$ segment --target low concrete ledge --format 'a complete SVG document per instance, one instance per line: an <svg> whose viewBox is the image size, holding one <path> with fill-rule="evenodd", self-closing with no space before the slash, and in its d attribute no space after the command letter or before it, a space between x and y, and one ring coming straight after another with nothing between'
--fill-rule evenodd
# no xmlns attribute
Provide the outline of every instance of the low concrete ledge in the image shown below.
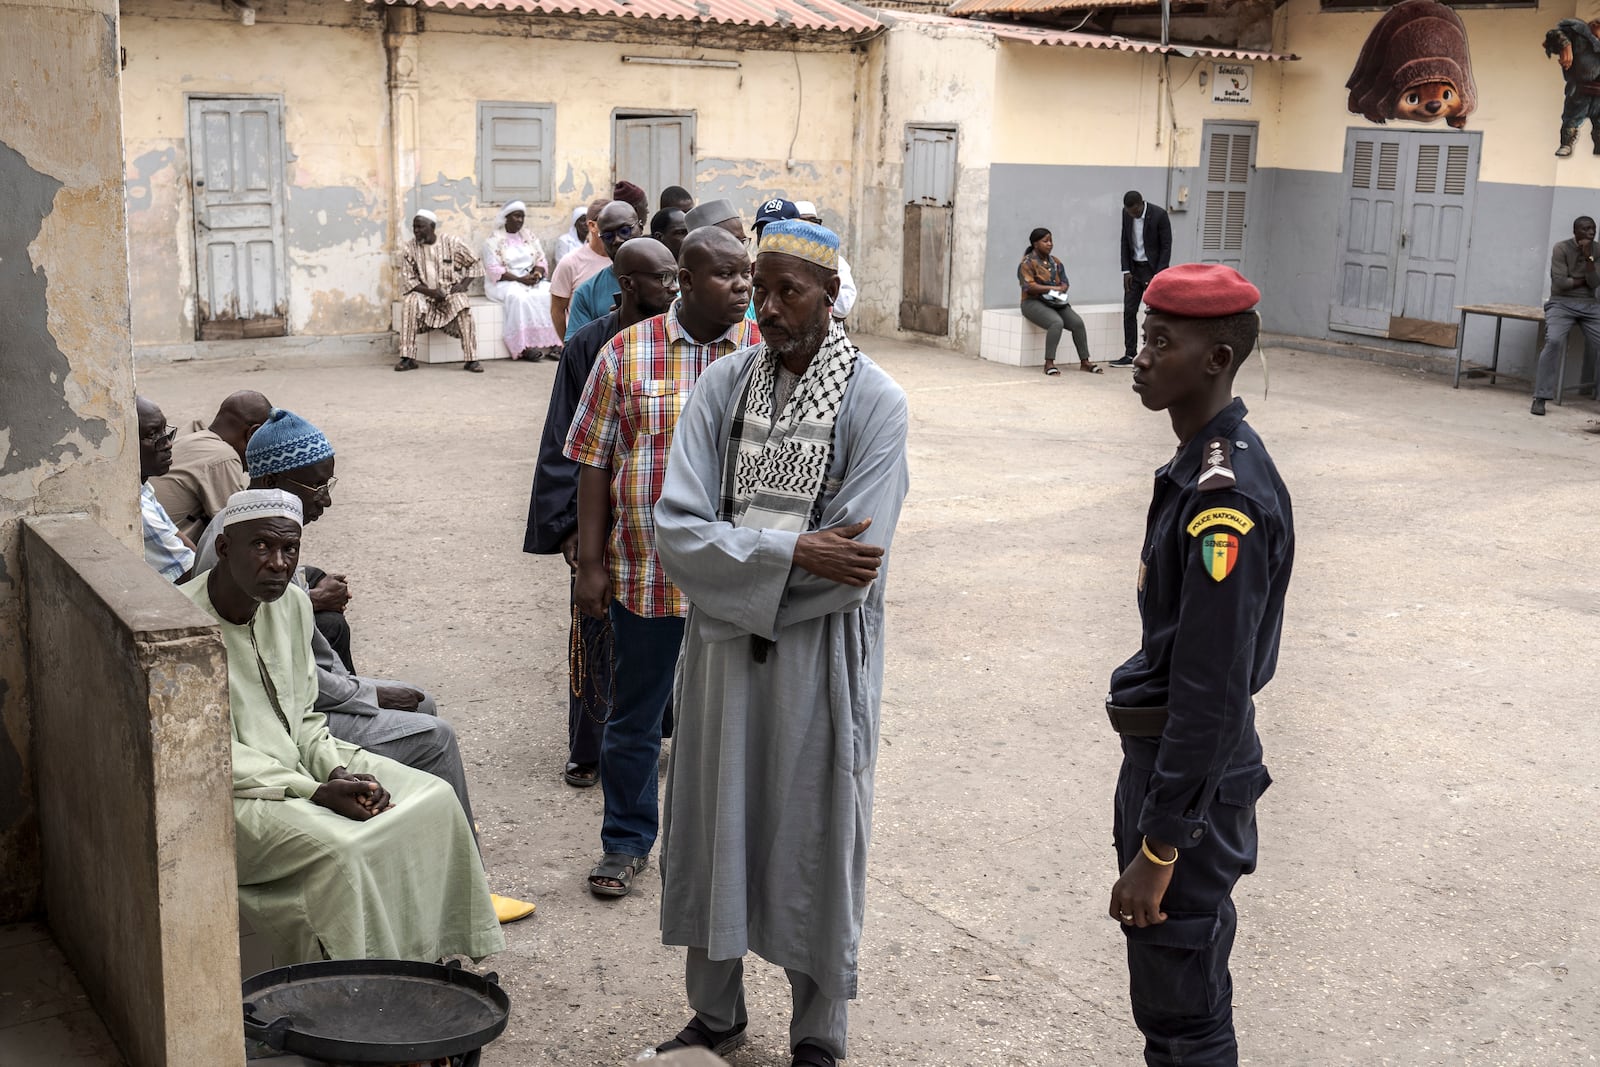
<svg viewBox="0 0 1600 1067"><path fill-rule="evenodd" d="M227 669L222 641L213 621L144 562L85 516L26 519L21 543L33 719L32 743L41 830L46 910L52 932L131 1067L232 1067L243 1064Z"/></svg>

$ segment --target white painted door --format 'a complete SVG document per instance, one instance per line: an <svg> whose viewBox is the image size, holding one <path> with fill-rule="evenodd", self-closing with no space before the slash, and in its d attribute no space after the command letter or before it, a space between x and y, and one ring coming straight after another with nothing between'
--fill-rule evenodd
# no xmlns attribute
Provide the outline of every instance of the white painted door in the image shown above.
<svg viewBox="0 0 1600 1067"><path fill-rule="evenodd" d="M270 98L189 98L188 105L196 253L197 337L202 340L286 335L288 296L285 278L283 148L281 102Z"/></svg>
<svg viewBox="0 0 1600 1067"><path fill-rule="evenodd" d="M649 115L625 112L614 118L613 181L628 180L644 188L652 206L658 203L661 191L669 186L678 185L694 193L694 139L695 115L691 113Z"/></svg>
<svg viewBox="0 0 1600 1067"><path fill-rule="evenodd" d="M1340 331L1453 344L1454 332L1428 328L1424 324L1455 324L1469 250L1469 224L1472 214L1481 140L1472 134L1351 129L1348 134L1345 172L1346 198L1338 236L1339 259L1329 326Z"/></svg>
<svg viewBox="0 0 1600 1067"><path fill-rule="evenodd" d="M953 204L957 179L957 134L954 128L941 126L907 126L903 176L904 192L902 291L899 315L900 328L942 336L948 333L948 311L953 229Z"/></svg>
<svg viewBox="0 0 1600 1067"><path fill-rule="evenodd" d="M1250 181L1254 171L1257 130L1255 125L1207 122L1204 127L1202 152L1203 178L1198 249L1200 262L1225 264L1244 273L1248 220Z"/></svg>

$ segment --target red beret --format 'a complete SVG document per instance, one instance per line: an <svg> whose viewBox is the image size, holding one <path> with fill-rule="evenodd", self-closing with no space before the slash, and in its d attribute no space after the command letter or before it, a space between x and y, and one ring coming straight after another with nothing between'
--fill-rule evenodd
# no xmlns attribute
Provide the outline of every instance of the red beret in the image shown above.
<svg viewBox="0 0 1600 1067"><path fill-rule="evenodd" d="M1145 291L1143 301L1151 311L1188 318L1217 318L1250 310L1260 302L1260 290L1232 268L1216 264L1183 264L1167 268L1156 274Z"/></svg>

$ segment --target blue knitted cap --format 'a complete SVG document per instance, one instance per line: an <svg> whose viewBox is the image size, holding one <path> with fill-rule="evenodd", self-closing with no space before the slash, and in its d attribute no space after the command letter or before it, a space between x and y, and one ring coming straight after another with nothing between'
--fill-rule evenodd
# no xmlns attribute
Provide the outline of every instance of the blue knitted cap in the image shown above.
<svg viewBox="0 0 1600 1067"><path fill-rule="evenodd" d="M274 408L267 420L251 437L247 445L245 463L247 471L252 478L285 472L312 465L336 455L331 444L323 433L303 418L285 409Z"/></svg>

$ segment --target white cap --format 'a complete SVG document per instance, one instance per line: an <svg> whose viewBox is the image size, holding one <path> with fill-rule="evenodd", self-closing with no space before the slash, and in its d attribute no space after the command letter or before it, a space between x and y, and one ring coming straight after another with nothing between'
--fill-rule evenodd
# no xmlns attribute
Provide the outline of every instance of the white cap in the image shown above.
<svg viewBox="0 0 1600 1067"><path fill-rule="evenodd" d="M248 489L232 494L222 514L223 530L237 523L267 518L281 517L290 519L300 526L304 525L302 504L298 497L284 490L274 489Z"/></svg>

